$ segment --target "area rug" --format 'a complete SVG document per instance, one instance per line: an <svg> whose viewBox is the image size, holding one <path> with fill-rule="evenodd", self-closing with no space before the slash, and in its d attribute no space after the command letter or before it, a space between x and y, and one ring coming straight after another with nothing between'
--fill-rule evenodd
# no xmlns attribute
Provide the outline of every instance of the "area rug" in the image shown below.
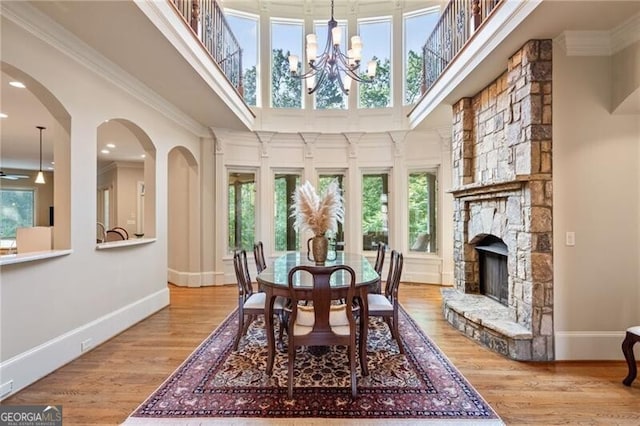
<svg viewBox="0 0 640 426"><path fill-rule="evenodd" d="M294 399L287 397L287 354L278 350L271 378L266 375L266 335L262 318L253 322L236 352L232 348L237 328L237 311L232 313L153 394L130 415L124 424L223 424L230 425L253 424L343 424L350 422L391 425L431 423L462 424L503 424L495 412L401 307L399 327L406 354L400 354L385 323L380 318L371 318L367 350L370 376L363 377L358 373L358 398L351 400L348 364L345 347L336 347L323 354L301 348L297 352L295 368Z"/></svg>

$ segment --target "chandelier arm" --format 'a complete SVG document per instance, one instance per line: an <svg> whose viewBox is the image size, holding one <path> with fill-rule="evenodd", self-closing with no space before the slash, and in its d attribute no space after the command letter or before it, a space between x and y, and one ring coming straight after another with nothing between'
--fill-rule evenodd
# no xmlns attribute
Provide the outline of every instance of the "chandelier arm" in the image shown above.
<svg viewBox="0 0 640 426"><path fill-rule="evenodd" d="M373 78L365 77L363 77L359 74L354 71L356 70L352 70L348 69L350 70L345 70L345 73L349 75L352 79L360 83L371 83L375 80Z"/></svg>
<svg viewBox="0 0 640 426"><path fill-rule="evenodd" d="M325 81L327 77L327 73L325 72L321 72L317 73L319 77L316 81L314 87L308 89L307 94L312 94L316 92L324 82Z"/></svg>
<svg viewBox="0 0 640 426"><path fill-rule="evenodd" d="M339 87L344 94L348 96L349 94L350 89L344 87L344 85L343 80L339 74L338 75L338 79L337 77Z"/></svg>

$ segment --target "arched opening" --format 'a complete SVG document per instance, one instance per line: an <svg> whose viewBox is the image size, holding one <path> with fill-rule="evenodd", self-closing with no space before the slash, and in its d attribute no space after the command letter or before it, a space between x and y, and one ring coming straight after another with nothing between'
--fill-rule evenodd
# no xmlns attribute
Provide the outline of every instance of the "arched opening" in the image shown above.
<svg viewBox="0 0 640 426"><path fill-rule="evenodd" d="M2 154L0 162L2 197L0 218L3 250L0 254L26 252L47 249L61 250L71 248L70 231L70 138L71 116L54 94L27 73L7 63L2 62L2 145ZM25 195L29 205L23 212L19 204L10 201L11 195ZM47 232L26 233L27 238L22 245L17 237L17 228L33 231L38 228ZM44 173L44 183L35 183L36 176L40 168ZM30 248L32 240L31 236L47 239ZM39 130L36 126L42 126L42 148L39 143Z"/></svg>
<svg viewBox="0 0 640 426"><path fill-rule="evenodd" d="M203 285L200 272L201 266L201 248L200 191L198 165L192 153L184 147L175 147L168 153L168 221L168 281L174 284L184 286L198 286Z"/></svg>
<svg viewBox="0 0 640 426"><path fill-rule="evenodd" d="M97 139L97 221L96 241L100 243L110 241L125 240L131 238L154 237L156 233L155 228L155 164L156 150L148 135L137 125L126 119L110 119L98 126Z"/></svg>

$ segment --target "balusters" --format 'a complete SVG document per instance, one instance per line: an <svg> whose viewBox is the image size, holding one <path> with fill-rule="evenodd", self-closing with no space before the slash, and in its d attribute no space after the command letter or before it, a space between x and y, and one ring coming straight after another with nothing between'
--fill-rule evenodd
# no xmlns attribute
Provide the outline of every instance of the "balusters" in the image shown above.
<svg viewBox="0 0 640 426"><path fill-rule="evenodd" d="M225 19L223 11L215 0L171 0L174 7L182 16L187 24L197 36L227 78L242 96L243 89L242 82L242 61L241 57L242 51L238 42Z"/></svg>
<svg viewBox="0 0 640 426"><path fill-rule="evenodd" d="M423 82L421 90L422 95L430 88L444 71L447 66L464 46L474 33L502 0L451 0L444 9L434 29L423 46Z"/></svg>

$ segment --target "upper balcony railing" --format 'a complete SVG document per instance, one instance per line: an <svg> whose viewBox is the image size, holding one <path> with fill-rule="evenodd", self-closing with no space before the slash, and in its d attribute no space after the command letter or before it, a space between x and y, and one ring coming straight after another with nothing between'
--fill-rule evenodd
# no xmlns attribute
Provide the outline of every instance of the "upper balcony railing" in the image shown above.
<svg viewBox="0 0 640 426"><path fill-rule="evenodd" d="M242 97L243 91L242 64L242 50L225 18L223 11L215 0L170 0L174 6L220 68L224 74Z"/></svg>
<svg viewBox="0 0 640 426"><path fill-rule="evenodd" d="M444 10L431 34L423 47L423 84L421 90L424 95L445 70L449 64L466 44L470 38L502 0L451 0Z"/></svg>

